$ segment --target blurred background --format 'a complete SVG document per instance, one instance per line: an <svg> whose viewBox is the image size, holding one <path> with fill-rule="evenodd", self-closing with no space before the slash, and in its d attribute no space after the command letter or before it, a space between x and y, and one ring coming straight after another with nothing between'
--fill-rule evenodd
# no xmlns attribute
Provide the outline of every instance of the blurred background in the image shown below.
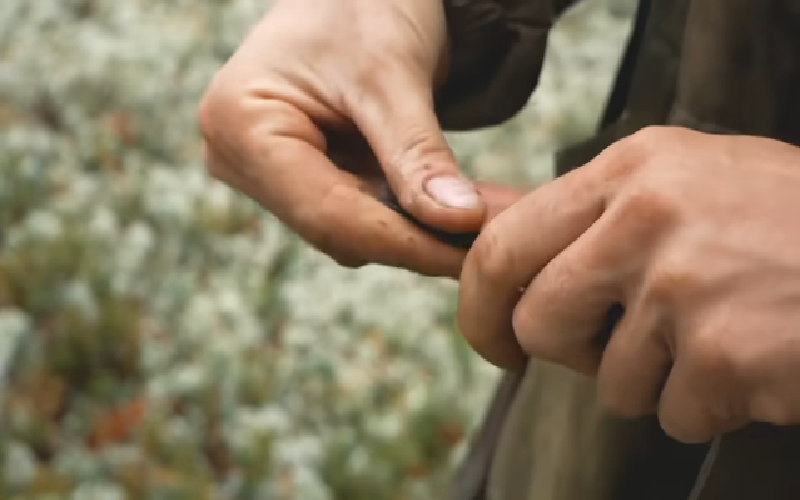
<svg viewBox="0 0 800 500"><path fill-rule="evenodd" d="M454 323L456 284L385 268L344 269L307 247L255 204L209 179L205 170L197 121L198 100L210 79L268 7L268 0L1 0L0 5L0 455L0 499L210 499L395 500L440 498L485 408L498 374L463 343ZM462 166L474 177L534 186L551 178L553 150L593 132L628 32L634 0L588 0L565 16L553 32L540 87L523 113L499 128L449 136Z"/></svg>

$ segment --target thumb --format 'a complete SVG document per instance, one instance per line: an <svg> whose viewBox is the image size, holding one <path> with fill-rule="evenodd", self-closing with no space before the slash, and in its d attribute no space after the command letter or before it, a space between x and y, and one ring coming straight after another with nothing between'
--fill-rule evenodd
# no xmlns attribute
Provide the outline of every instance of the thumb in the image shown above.
<svg viewBox="0 0 800 500"><path fill-rule="evenodd" d="M453 153L444 136L434 111L431 79L404 70L394 74L383 71L370 79L371 89L360 94L356 102L349 103L350 115L372 149L390 185L402 207L420 221L436 228L452 232L465 232L479 230L486 216L486 205L472 182L461 174Z"/></svg>

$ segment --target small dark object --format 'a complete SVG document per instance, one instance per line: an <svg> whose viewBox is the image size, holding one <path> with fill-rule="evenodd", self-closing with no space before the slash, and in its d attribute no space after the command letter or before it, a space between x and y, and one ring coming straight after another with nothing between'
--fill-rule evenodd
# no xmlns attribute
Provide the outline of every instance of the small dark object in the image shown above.
<svg viewBox="0 0 800 500"><path fill-rule="evenodd" d="M479 232L459 233L452 233L441 230L428 225L418 220L401 206L395 195L387 183L382 183L381 188L378 195L378 199L388 207L396 212L438 240L453 247L466 250L470 248L478 236Z"/></svg>

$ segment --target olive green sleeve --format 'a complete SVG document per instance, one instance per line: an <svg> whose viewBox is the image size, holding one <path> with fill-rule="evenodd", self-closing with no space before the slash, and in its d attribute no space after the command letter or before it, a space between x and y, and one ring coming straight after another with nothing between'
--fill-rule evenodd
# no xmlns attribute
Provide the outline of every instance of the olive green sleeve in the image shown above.
<svg viewBox="0 0 800 500"><path fill-rule="evenodd" d="M442 127L447 130L466 130L496 125L511 118L523 108L537 85L544 57L549 30L560 15L577 0L444 0L450 43L448 75L444 85L437 90L435 97L436 108Z"/></svg>

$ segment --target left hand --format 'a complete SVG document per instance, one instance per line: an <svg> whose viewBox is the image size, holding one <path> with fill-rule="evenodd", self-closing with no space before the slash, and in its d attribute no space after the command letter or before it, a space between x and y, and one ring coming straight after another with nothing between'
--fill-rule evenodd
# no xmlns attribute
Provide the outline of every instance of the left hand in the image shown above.
<svg viewBox="0 0 800 500"><path fill-rule="evenodd" d="M463 333L474 348L492 363L511 368L520 366L527 354L597 377L599 397L607 408L625 417L657 413L664 431L681 442L703 442L755 420L779 425L800 423L800 148L757 137L711 135L679 128L663 127L644 130L611 146L592 162L528 194L488 224L466 258L461 279L458 320ZM616 305L625 311L608 339L608 313Z"/></svg>

